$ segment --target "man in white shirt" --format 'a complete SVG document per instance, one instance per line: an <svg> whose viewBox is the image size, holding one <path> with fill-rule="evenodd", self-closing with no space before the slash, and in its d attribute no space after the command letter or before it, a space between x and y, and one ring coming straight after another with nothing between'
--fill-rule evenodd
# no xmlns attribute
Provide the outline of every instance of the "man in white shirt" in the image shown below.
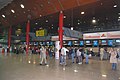
<svg viewBox="0 0 120 80"><path fill-rule="evenodd" d="M66 65L66 57L67 53L65 53L70 51L66 48L64 47L62 47L61 52L62 57L61 55L62 60L61 58L61 63Z"/></svg>

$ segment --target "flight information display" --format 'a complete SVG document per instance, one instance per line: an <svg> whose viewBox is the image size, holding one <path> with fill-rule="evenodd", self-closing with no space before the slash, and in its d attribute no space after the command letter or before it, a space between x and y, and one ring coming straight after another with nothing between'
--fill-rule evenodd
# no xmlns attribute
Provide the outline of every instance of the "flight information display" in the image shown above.
<svg viewBox="0 0 120 80"><path fill-rule="evenodd" d="M94 40L93 42L93 46L96 47L98 46L98 40Z"/></svg>
<svg viewBox="0 0 120 80"><path fill-rule="evenodd" d="M53 42L51 42L48 44L52 46L53 44Z"/></svg>
<svg viewBox="0 0 120 80"><path fill-rule="evenodd" d="M115 41L116 45L120 45L120 40L118 39L116 40Z"/></svg>
<svg viewBox="0 0 120 80"><path fill-rule="evenodd" d="M102 40L101 43L101 45L107 45L107 40Z"/></svg>
<svg viewBox="0 0 120 80"><path fill-rule="evenodd" d="M74 43L73 41L74 45L79 45L78 42L79 41L74 41Z"/></svg>
<svg viewBox="0 0 120 80"><path fill-rule="evenodd" d="M87 40L86 43L86 45L91 45L91 41L89 40Z"/></svg>

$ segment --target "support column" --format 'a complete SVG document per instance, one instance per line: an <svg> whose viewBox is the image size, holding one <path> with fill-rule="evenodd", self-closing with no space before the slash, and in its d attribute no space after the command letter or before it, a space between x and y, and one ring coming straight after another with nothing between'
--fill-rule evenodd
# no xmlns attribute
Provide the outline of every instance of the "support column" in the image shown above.
<svg viewBox="0 0 120 80"><path fill-rule="evenodd" d="M26 55L28 55L29 45L29 41L30 37L29 39L30 26L30 21L28 20L26 28Z"/></svg>
<svg viewBox="0 0 120 80"><path fill-rule="evenodd" d="M8 32L8 48L10 52L11 42L11 35L12 29L10 25Z"/></svg>
<svg viewBox="0 0 120 80"><path fill-rule="evenodd" d="M59 38L60 44L60 48L62 48L63 44L63 13L64 12L60 11L59 18Z"/></svg>

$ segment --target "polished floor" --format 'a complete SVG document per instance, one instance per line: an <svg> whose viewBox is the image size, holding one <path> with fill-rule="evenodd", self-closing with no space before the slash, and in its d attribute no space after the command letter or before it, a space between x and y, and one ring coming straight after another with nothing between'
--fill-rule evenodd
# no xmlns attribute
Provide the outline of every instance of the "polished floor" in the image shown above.
<svg viewBox="0 0 120 80"><path fill-rule="evenodd" d="M111 69L111 63L110 65L109 61L100 61L96 59L90 59L90 60L89 64L84 64L80 65L76 64L72 64L71 61L68 60L67 62L67 66L63 66L59 65L59 61L57 60L52 59L48 59L48 65L45 66L45 65L40 66L39 63L39 55L32 55L27 57L24 55L13 55L5 56L0 53L0 80L120 80L120 64L118 65L118 69L116 71L112 70Z"/></svg>

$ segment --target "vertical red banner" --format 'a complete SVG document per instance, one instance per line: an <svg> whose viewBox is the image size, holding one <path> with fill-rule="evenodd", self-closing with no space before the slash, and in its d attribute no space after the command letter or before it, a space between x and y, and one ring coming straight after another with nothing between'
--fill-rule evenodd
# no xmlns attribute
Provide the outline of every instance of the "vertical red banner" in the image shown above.
<svg viewBox="0 0 120 80"><path fill-rule="evenodd" d="M26 28L26 53L28 56L29 44L29 38L30 26L30 21L28 20Z"/></svg>
<svg viewBox="0 0 120 80"><path fill-rule="evenodd" d="M63 12L61 11L59 15L59 38L60 44L60 48L62 48L63 44L63 20L64 16L63 18Z"/></svg>
<svg viewBox="0 0 120 80"><path fill-rule="evenodd" d="M12 29L10 25L8 33L8 47L10 51L11 43L11 35Z"/></svg>

